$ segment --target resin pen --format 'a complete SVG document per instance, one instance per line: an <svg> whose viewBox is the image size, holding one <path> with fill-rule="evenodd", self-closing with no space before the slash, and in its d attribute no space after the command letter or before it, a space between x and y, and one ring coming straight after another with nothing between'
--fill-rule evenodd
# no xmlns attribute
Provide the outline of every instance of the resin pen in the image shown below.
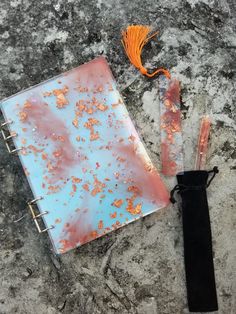
<svg viewBox="0 0 236 314"><path fill-rule="evenodd" d="M179 172L184 171L183 158L183 143L181 123L180 96L180 82L176 79L167 79L163 74L159 78L159 86L160 108L160 118L161 140L161 154L162 174L169 176L175 176Z"/></svg>

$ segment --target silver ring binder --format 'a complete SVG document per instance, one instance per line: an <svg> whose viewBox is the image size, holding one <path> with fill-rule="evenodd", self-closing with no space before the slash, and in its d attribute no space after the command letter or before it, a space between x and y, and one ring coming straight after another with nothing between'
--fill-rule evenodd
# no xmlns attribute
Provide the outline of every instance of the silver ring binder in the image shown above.
<svg viewBox="0 0 236 314"><path fill-rule="evenodd" d="M39 200L43 199L43 197L39 197L32 200L27 203L32 215L34 221L36 226L39 233L42 233L54 228L54 227L52 224L50 227L43 229L42 230L37 219L49 213L48 211L45 211L41 213L37 214L35 212L33 206ZM22 147L13 149L12 150L8 142L11 139L19 135L15 132L9 135L6 134L6 130L9 134L9 129L7 130L3 128L8 125L13 123L13 121L9 119L0 125L0 129L6 146L9 153L11 154L16 152L22 150Z"/></svg>
<svg viewBox="0 0 236 314"><path fill-rule="evenodd" d="M11 148L8 142L11 139L19 135L17 133L9 134L11 135L6 135L5 131L3 127L7 125L11 124L14 122L11 120L7 120L7 121L1 124L1 131L3 138L5 142L5 144L9 153L12 154L18 151L22 150L22 148L18 148L12 149Z"/></svg>
<svg viewBox="0 0 236 314"><path fill-rule="evenodd" d="M49 213L48 211L45 211L39 214L37 214L34 212L33 205L36 204L37 201L43 199L43 197L39 197L37 198L36 198L31 201L30 201L27 203L32 215L34 221L36 226L39 233L42 233L54 228L56 226L51 225L50 227L43 229L42 230L39 224L37 219Z"/></svg>

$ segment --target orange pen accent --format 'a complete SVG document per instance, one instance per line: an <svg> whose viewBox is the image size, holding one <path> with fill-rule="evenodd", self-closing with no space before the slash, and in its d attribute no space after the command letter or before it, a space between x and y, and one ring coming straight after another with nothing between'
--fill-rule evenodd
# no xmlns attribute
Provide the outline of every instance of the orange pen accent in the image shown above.
<svg viewBox="0 0 236 314"><path fill-rule="evenodd" d="M202 119L200 129L198 142L197 153L196 161L195 165L195 169L198 170L203 170L205 167L206 162L206 158L208 142L209 135L211 124L211 122L209 116L204 116Z"/></svg>

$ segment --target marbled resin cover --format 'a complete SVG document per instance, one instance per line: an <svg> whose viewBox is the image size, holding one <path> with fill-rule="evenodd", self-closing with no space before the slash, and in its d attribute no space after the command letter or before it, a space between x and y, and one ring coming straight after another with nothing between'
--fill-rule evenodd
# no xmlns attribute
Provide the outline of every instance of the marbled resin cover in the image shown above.
<svg viewBox="0 0 236 314"><path fill-rule="evenodd" d="M169 202L169 195L157 171L152 164L136 131L119 93L107 62L102 56L92 61L69 71L43 83L3 100L1 106L5 119L12 119L13 123L9 125L10 132L15 132L19 135L13 139L16 148L22 147L19 156L35 198L43 196L37 203L40 212L48 211L47 215L42 216L46 227L55 226L48 231L56 253L63 253L101 236L134 220L166 206Z"/></svg>

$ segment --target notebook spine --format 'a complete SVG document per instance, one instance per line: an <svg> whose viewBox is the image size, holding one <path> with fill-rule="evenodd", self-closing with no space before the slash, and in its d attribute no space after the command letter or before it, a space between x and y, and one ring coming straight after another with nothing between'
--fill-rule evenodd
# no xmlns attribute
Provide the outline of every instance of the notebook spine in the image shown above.
<svg viewBox="0 0 236 314"><path fill-rule="evenodd" d="M19 135L15 132L10 132L9 129L9 125L13 123L13 121L9 119L1 124L0 127L1 132L7 149L10 154L12 154L22 150L22 147L12 149L10 145L10 140L13 138L18 136ZM46 215L50 212L46 211L36 214L34 208L36 204L37 206L37 201L38 201L44 198L42 197L38 197L28 202L27 203L38 231L40 233L42 233L54 228L53 224L50 227L42 229L39 223L38 219L45 215Z"/></svg>

